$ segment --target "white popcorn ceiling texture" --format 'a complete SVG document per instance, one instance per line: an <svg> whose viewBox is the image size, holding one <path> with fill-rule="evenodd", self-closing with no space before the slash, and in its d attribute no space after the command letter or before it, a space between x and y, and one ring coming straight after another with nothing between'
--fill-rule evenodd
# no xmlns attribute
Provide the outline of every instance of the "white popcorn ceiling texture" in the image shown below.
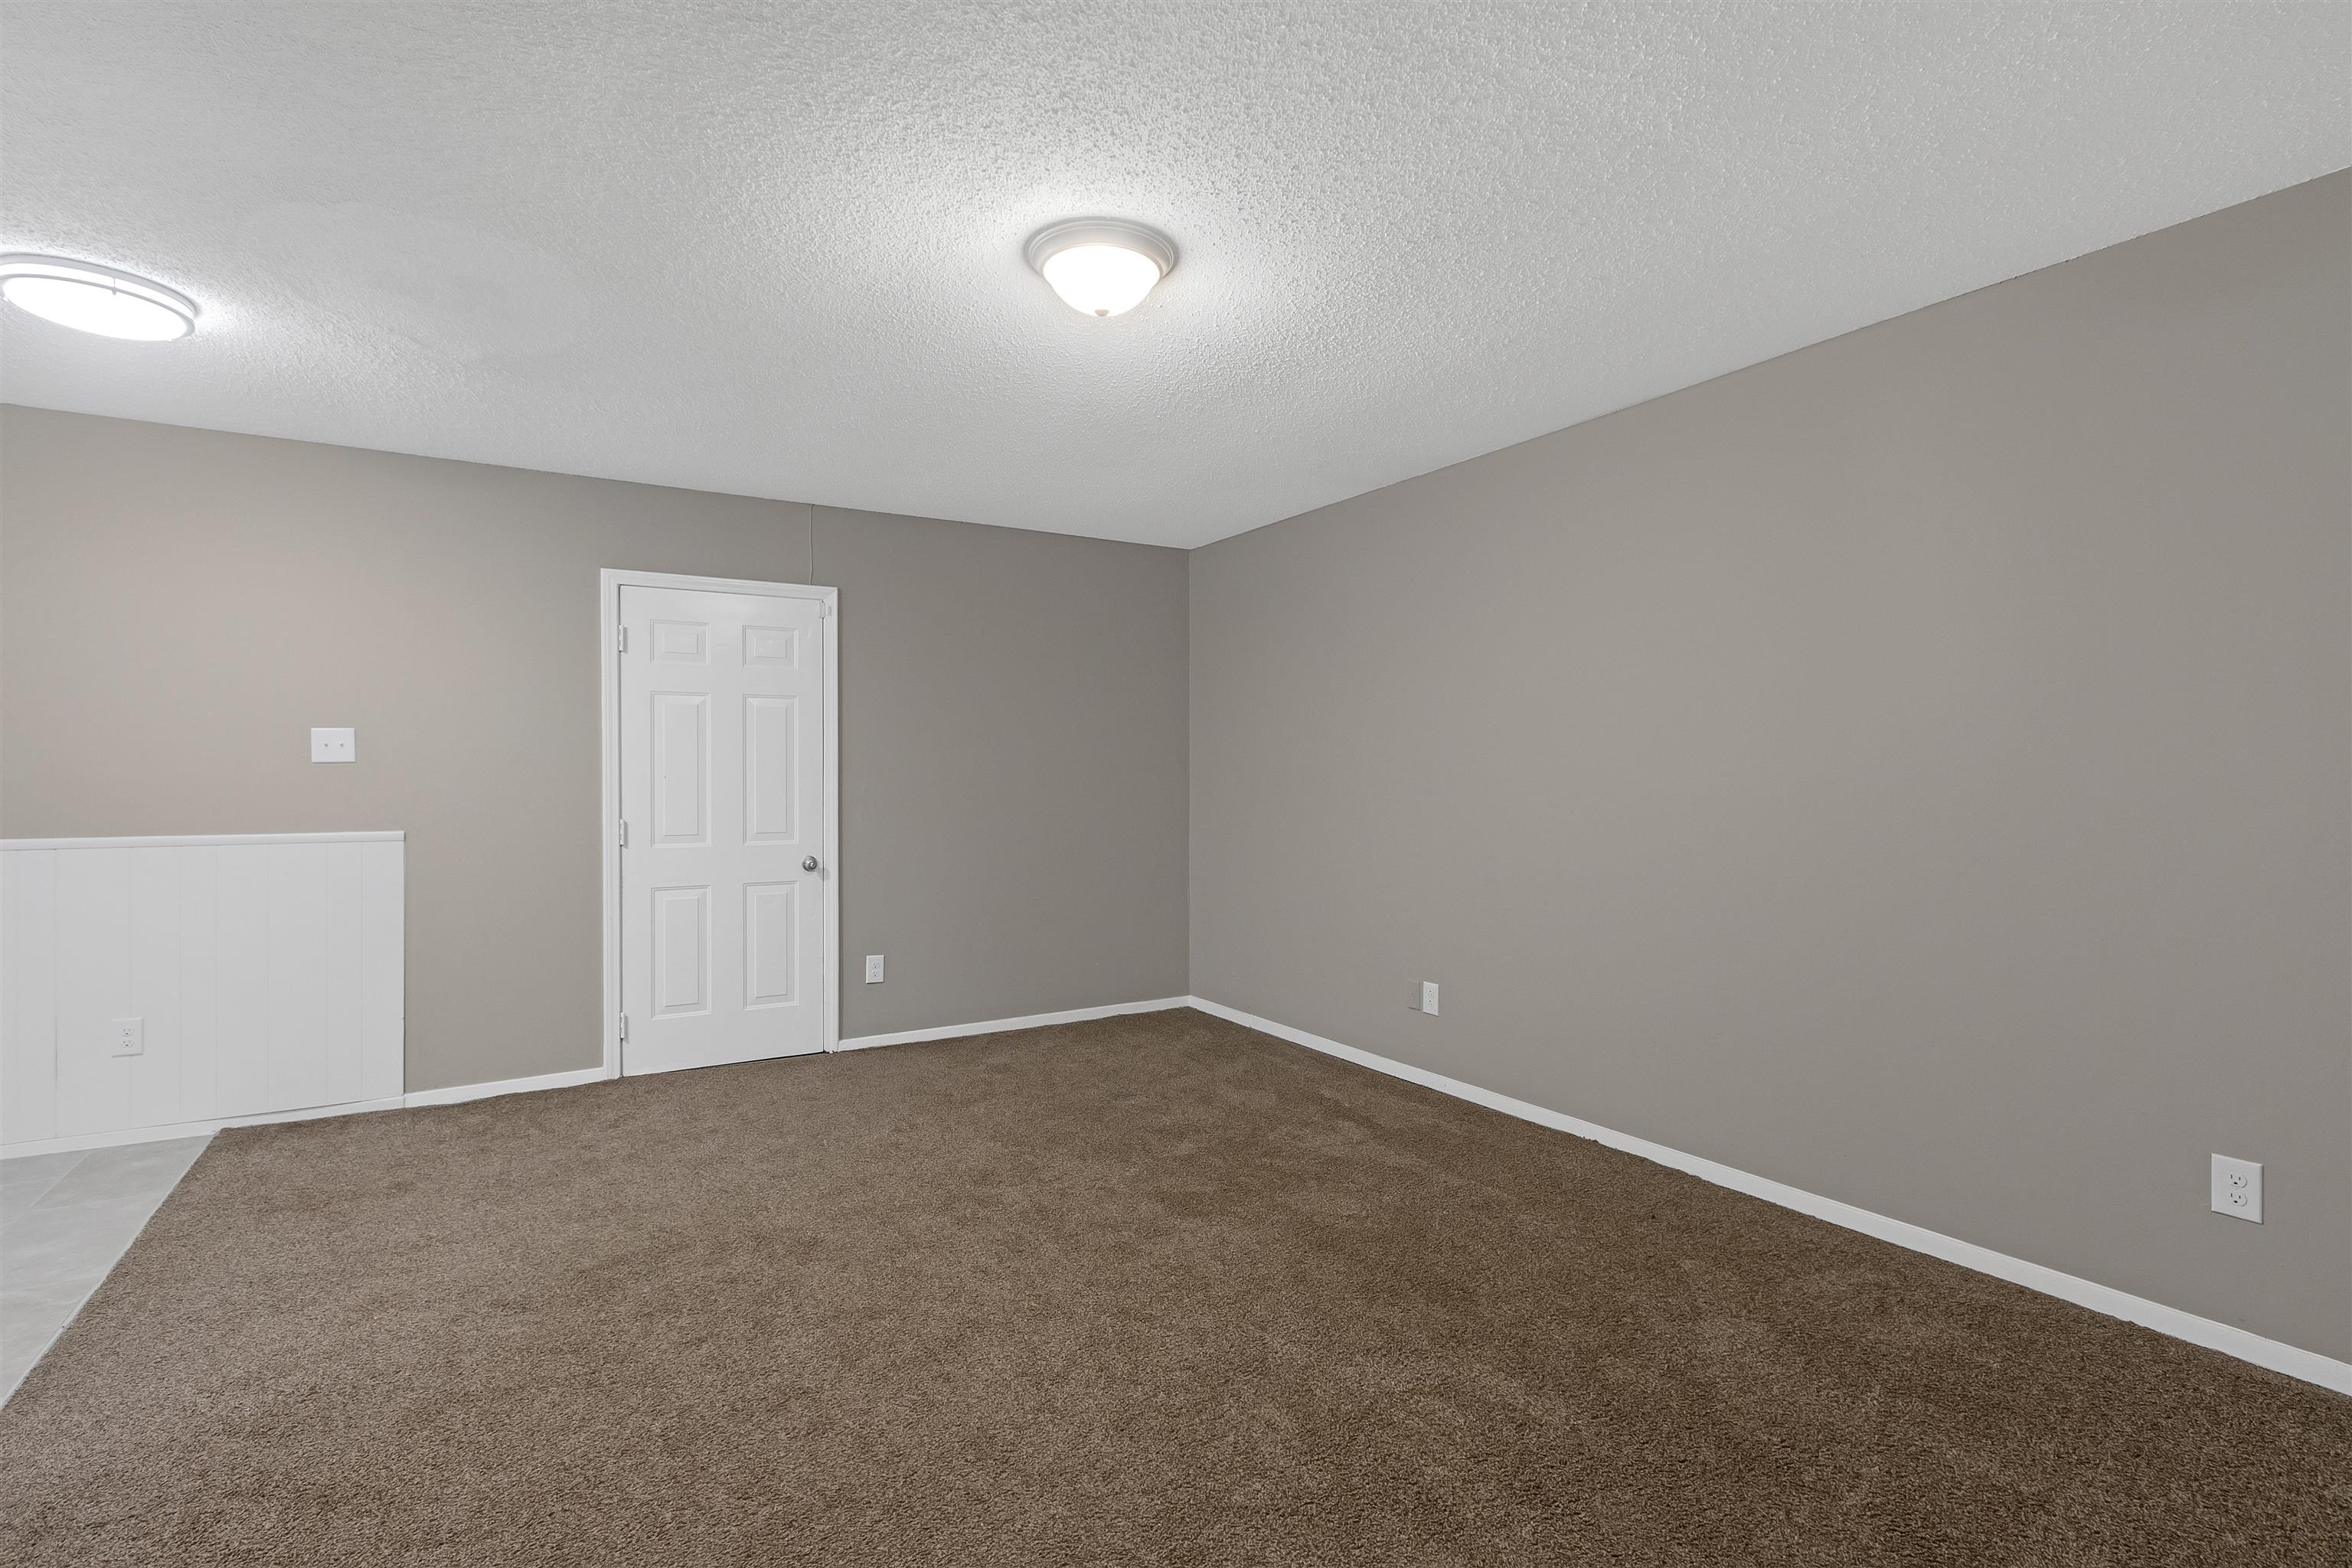
<svg viewBox="0 0 2352 1568"><path fill-rule="evenodd" d="M6 310L0 395L41 406L784 499L1190 547L1474 456L2352 163L2352 8L2339 4L1298 5L68 4L0 9L0 243L128 267L195 296L206 311L197 337L172 346L114 344ZM1024 237L1048 220L1098 213L1150 221L1181 247L1179 268L1139 310L1106 322L1071 312L1021 260Z"/></svg>

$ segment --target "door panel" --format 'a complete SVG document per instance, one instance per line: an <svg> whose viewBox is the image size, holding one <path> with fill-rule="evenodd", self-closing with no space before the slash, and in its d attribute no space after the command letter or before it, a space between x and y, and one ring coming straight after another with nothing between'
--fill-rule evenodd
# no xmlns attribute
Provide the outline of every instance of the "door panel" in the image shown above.
<svg viewBox="0 0 2352 1568"><path fill-rule="evenodd" d="M794 821L797 773L794 764L797 699L791 697L751 695L744 699L744 727L746 735L745 837L748 842L789 844L798 842Z"/></svg>
<svg viewBox="0 0 2352 1568"><path fill-rule="evenodd" d="M654 843L670 847L698 847L706 844L709 807L709 740L707 722L709 698L701 694L655 692L651 722L655 731L656 758L652 781Z"/></svg>
<svg viewBox="0 0 2352 1568"><path fill-rule="evenodd" d="M667 1018L709 1011L708 890L707 887L653 889L653 1014Z"/></svg>
<svg viewBox="0 0 2352 1568"><path fill-rule="evenodd" d="M788 1005L793 1001L794 931L793 889L788 884L753 884L745 889L747 1007L765 1007Z"/></svg>
<svg viewBox="0 0 2352 1568"><path fill-rule="evenodd" d="M626 838L621 853L623 1072L632 1074L822 1050L825 1006L824 868L810 872L803 861L824 856L824 656L819 602L812 598L623 585L618 598L627 647L619 654L621 804Z"/></svg>

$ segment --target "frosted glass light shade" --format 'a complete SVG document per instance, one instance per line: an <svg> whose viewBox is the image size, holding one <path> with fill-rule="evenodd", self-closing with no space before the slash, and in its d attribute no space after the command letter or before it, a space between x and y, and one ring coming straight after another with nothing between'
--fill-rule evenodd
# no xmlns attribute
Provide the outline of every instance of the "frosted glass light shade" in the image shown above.
<svg viewBox="0 0 2352 1568"><path fill-rule="evenodd" d="M175 340L192 333L198 312L194 302L177 292L146 279L95 264L40 256L11 255L0 258L0 298L38 317L75 330L125 340L153 342Z"/></svg>
<svg viewBox="0 0 2352 1568"><path fill-rule="evenodd" d="M1096 218L1065 221L1037 232L1026 245L1026 257L1061 300L1083 314L1103 319L1122 314L1137 306L1174 266L1177 254L1171 242L1155 230L1125 220Z"/></svg>
<svg viewBox="0 0 2352 1568"><path fill-rule="evenodd" d="M1076 246L1058 253L1045 262L1040 271L1064 302L1084 313L1105 318L1123 313L1140 302L1161 278L1158 264L1137 251L1105 244Z"/></svg>

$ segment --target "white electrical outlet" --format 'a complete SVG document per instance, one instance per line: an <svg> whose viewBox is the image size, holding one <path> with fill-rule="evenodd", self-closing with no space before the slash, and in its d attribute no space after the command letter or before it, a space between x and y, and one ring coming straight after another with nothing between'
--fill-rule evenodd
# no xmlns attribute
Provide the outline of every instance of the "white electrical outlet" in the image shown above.
<svg viewBox="0 0 2352 1568"><path fill-rule="evenodd" d="M2210 1176L2210 1205L2213 1211L2257 1223L2263 1220L2263 1167L2261 1163L2212 1154Z"/></svg>
<svg viewBox="0 0 2352 1568"><path fill-rule="evenodd" d="M108 1026L110 1056L125 1057L143 1055L143 1019L139 1017L112 1019Z"/></svg>
<svg viewBox="0 0 2352 1568"><path fill-rule="evenodd" d="M871 954L865 957L865 981L867 984L883 983L885 979L886 960L883 954Z"/></svg>
<svg viewBox="0 0 2352 1568"><path fill-rule="evenodd" d="M310 732L310 761L315 763L350 763L355 762L355 730L352 728L311 728Z"/></svg>
<svg viewBox="0 0 2352 1568"><path fill-rule="evenodd" d="M1428 1016L1437 1016L1440 1011L1440 988L1438 983L1424 981L1420 984L1420 1000L1419 1010Z"/></svg>

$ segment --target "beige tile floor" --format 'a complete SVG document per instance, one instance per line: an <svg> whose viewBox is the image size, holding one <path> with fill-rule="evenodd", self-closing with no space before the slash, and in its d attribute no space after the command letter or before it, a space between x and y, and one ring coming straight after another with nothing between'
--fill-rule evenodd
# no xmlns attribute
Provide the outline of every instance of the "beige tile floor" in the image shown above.
<svg viewBox="0 0 2352 1568"><path fill-rule="evenodd" d="M0 1400L8 1396L105 1277L210 1140L200 1137L72 1152L23 1156L0 1161Z"/></svg>

